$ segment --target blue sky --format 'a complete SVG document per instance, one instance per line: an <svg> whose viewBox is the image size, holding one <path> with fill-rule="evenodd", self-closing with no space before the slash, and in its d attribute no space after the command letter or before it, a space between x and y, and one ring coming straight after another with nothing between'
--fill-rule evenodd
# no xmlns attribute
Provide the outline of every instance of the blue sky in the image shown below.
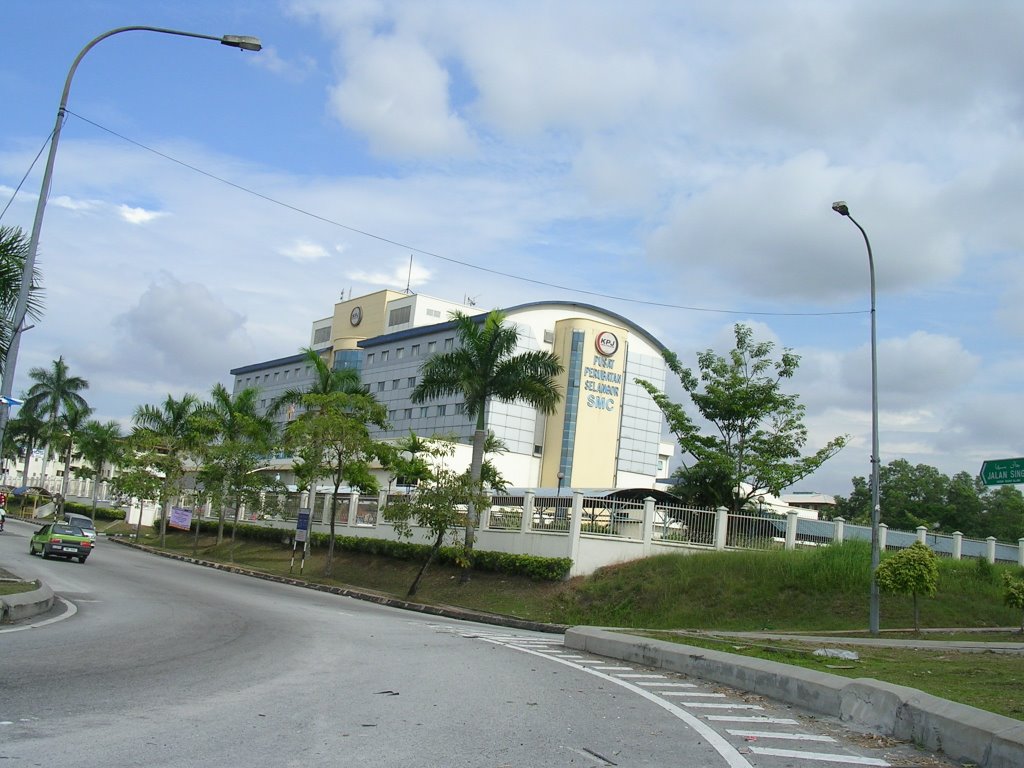
<svg viewBox="0 0 1024 768"><path fill-rule="evenodd" d="M860 233L830 207L843 198L871 238L877 268L881 457L933 465L945 472L978 471L982 460L1022 455L1023 230L1020 225L1024 103L1024 5L1014 2L522 2L450 2L6 0L0 30L0 201L6 205L50 132L68 67L85 44L108 29L132 25L261 37L265 50L251 54L204 41L146 32L116 34L87 53L75 75L40 246L48 312L23 341L15 393L26 387L28 370L64 355L74 373L87 377L97 418L127 420L136 406L188 391L204 395L234 367L294 353L308 342L310 321L329 315L340 293L405 288L413 254L412 289L489 309L549 298L598 304L638 322L692 365L701 349L728 350L735 321L803 357L792 387L808 410L809 450L842 433L851 445L795 490L848 494L851 477L870 471L870 389L867 257ZM0 222L29 229L41 178L41 158Z"/></svg>

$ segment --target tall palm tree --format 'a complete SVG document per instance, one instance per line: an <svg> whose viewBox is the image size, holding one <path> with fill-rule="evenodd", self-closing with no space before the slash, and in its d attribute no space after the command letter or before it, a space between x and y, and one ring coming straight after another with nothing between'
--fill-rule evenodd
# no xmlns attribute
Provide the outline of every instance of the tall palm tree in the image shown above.
<svg viewBox="0 0 1024 768"><path fill-rule="evenodd" d="M467 414L476 420L470 471L472 480L479 485L487 437L486 410L491 399L506 402L523 402L546 414L554 413L561 396L555 379L565 370L556 354L544 351L530 351L516 354L518 331L515 325L505 325L506 314L499 310L494 310L484 317L455 312L451 315L459 342L458 348L448 352L436 354L426 360L420 371L420 380L411 395L413 402L420 403L440 397L462 394ZM478 512L471 504L467 514L465 545L467 552L473 549ZM468 567L463 573L462 581L468 580Z"/></svg>
<svg viewBox="0 0 1024 768"><path fill-rule="evenodd" d="M8 436L11 443L23 454L23 464L21 486L27 486L31 459L34 449L43 444L46 432L46 423L33 412L22 409L17 417L9 422Z"/></svg>
<svg viewBox="0 0 1024 768"><path fill-rule="evenodd" d="M244 389L232 396L222 384L217 383L211 393L211 401L200 410L198 422L209 444L204 451L204 474L210 481L219 482L223 489L225 498L232 502L235 525L231 533L234 541L242 499L266 487L267 483L256 471L263 465L273 446L274 425L270 417L259 415L257 409L258 389L252 387ZM218 528L218 544L223 538L224 512L221 507Z"/></svg>
<svg viewBox="0 0 1024 768"><path fill-rule="evenodd" d="M147 448L163 474L163 489L162 493L163 511L160 534L160 545L164 546L166 535L166 527L172 501L180 495L185 462L196 450L200 443L202 435L198 421L198 414L201 404L195 395L187 393L178 401L169 394L160 407L147 404L137 407L133 415L136 441Z"/></svg>
<svg viewBox="0 0 1024 768"><path fill-rule="evenodd" d="M92 412L89 406L81 407L73 406L66 409L59 417L56 425L57 433L54 437L54 442L59 448L64 457L64 471L61 490L60 503L62 507L66 499L70 481L71 465L74 449L79 440Z"/></svg>
<svg viewBox="0 0 1024 768"><path fill-rule="evenodd" d="M113 420L102 423L93 419L85 425L80 438L80 450L82 455L91 465L93 472L92 505L91 519L95 520L99 485L105 468L109 465L116 465L123 454L123 437L119 423Z"/></svg>
<svg viewBox="0 0 1024 768"><path fill-rule="evenodd" d="M26 393L24 409L35 413L45 420L48 426L48 433L45 438L47 449L42 466L41 474L45 479L46 469L50 454L50 446L58 437L57 421L61 413L71 408L88 408L87 402L80 392L89 388L89 382L81 377L70 375L62 355L49 369L40 367L32 368L29 373L30 378L35 382Z"/></svg>
<svg viewBox="0 0 1024 768"><path fill-rule="evenodd" d="M13 337L14 323L14 313L21 288L24 266L29 247L29 240L21 228L0 226L0 372L4 369L7 352ZM39 271L35 269L29 289L25 318L35 320L40 319L43 307Z"/></svg>
<svg viewBox="0 0 1024 768"><path fill-rule="evenodd" d="M294 408L302 405L303 398L307 395L326 395L338 392L346 394L358 394L365 391L358 370L353 368L337 369L331 368L317 351L307 347L302 350L308 363L313 366L315 375L313 382L306 389L290 388L273 400L268 412L268 416L275 417L286 407Z"/></svg>

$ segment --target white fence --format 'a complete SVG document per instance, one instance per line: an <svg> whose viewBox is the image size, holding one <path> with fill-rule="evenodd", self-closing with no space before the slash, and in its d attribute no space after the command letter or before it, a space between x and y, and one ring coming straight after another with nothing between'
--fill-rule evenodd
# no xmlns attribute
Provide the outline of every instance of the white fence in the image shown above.
<svg viewBox="0 0 1024 768"><path fill-rule="evenodd" d="M641 502L589 497L580 491L554 497L539 497L530 490L520 496L494 495L490 507L481 511L476 543L478 549L550 557L568 557L573 561L570 576L586 575L604 566L669 552L691 554L703 551L813 547L855 539L870 540L870 527L846 524L842 519L824 521L798 517L796 510L784 516L769 514L734 514L723 508L708 510L656 503L652 497ZM923 526L914 533L890 530L883 524L879 529L881 549L903 549L920 540L942 556L954 558L983 558L991 562L1015 563L1024 567L1024 538L1016 546L998 543L993 537L983 541L966 539L959 533L947 535L929 533ZM391 539L397 538L391 525L382 519L378 511L388 502L388 495L368 496L340 494L337 501L336 534ZM330 493L317 496L313 517L313 531L327 532L330 515ZM287 530L294 529L294 515L287 512L297 507L294 494L282 504L280 519L262 522ZM413 542L430 543L426 530L414 528ZM298 502L305 507L307 496Z"/></svg>

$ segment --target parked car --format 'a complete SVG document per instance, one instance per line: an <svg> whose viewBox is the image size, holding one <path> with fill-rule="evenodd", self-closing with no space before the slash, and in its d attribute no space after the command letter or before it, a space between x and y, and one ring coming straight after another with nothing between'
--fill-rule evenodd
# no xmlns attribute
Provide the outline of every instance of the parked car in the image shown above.
<svg viewBox="0 0 1024 768"><path fill-rule="evenodd" d="M98 535L93 521L88 517L75 513L64 512L62 522L81 529L84 534L89 537L95 547Z"/></svg>
<svg viewBox="0 0 1024 768"><path fill-rule="evenodd" d="M68 559L77 558L80 563L84 564L93 547L92 540L82 532L80 528L62 523L48 523L40 528L30 539L30 554L39 553L44 559L54 556L63 557Z"/></svg>

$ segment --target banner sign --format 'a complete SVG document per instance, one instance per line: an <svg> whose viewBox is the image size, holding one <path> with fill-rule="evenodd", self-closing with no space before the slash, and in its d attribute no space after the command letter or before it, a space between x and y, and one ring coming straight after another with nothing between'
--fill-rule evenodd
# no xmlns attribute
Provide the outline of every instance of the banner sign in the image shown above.
<svg viewBox="0 0 1024 768"><path fill-rule="evenodd" d="M308 538L308 533L310 528L311 510L307 508L298 509L298 516L296 524L295 542L306 542Z"/></svg>
<svg viewBox="0 0 1024 768"><path fill-rule="evenodd" d="M184 508L172 507L168 523L170 527L186 530L190 529L192 517L192 511Z"/></svg>

